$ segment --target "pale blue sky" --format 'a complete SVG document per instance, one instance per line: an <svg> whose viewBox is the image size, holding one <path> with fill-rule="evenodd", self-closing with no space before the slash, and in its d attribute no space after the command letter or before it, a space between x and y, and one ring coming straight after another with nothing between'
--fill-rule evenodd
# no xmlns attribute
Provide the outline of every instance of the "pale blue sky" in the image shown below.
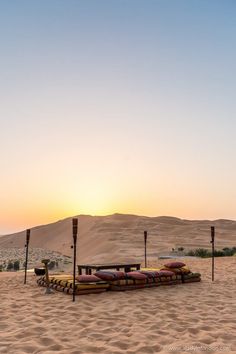
<svg viewBox="0 0 236 354"><path fill-rule="evenodd" d="M0 234L30 225L52 221L62 217L80 213L103 214L115 212L130 212L147 215L161 215L165 214L189 218L236 218L236 194L234 186L236 178L236 169L234 161L236 120L235 88L236 54L236 1L198 0L94 0L0 1L0 142L1 180Z"/></svg>

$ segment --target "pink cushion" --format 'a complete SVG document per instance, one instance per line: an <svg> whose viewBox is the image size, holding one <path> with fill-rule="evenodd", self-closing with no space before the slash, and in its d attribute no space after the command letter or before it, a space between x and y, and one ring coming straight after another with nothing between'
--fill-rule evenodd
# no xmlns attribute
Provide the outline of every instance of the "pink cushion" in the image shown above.
<svg viewBox="0 0 236 354"><path fill-rule="evenodd" d="M146 275L141 273L142 272L135 271L130 272L126 273L127 276L132 279L142 280L143 279L147 279L147 276Z"/></svg>
<svg viewBox="0 0 236 354"><path fill-rule="evenodd" d="M186 263L175 261L177 262L170 262L165 264L165 267L170 268L180 268L186 265L184 264Z"/></svg>
<svg viewBox="0 0 236 354"><path fill-rule="evenodd" d="M75 279L80 282L97 282L101 280L101 279L94 275L80 275L75 278Z"/></svg>

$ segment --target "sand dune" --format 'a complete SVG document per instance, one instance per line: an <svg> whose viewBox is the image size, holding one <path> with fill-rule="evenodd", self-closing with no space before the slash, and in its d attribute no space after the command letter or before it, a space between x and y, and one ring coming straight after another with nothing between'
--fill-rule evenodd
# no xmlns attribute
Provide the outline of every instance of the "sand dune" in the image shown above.
<svg viewBox="0 0 236 354"><path fill-rule="evenodd" d="M131 215L115 214L107 216L90 216L82 215L78 216L79 222L78 253L78 258L81 263L86 262L98 262L111 261L115 259L118 261L125 261L129 260L142 261L143 257L143 231L148 230L148 249L149 259L154 262L157 258L157 255L168 253L173 249L181 246L187 249L193 249L199 247L203 247L210 248L210 226L215 224L216 230L216 248L231 247L236 245L236 221L226 220L206 221L208 220L196 221L184 220L172 217L147 217ZM54 251L70 256L73 253L70 247L72 242L71 229L71 217L51 224L36 227L32 228L30 246L36 248L42 248ZM23 247L25 242L25 231L14 234L0 237L0 248Z"/></svg>
<svg viewBox="0 0 236 354"><path fill-rule="evenodd" d="M71 296L56 292L52 295L44 295L45 289L37 286L35 275L29 275L27 285L23 286L23 273L0 273L1 285L0 354L51 354L56 352L62 354L84 354L101 353L105 354L188 353L236 353L236 308L235 299L236 279L235 275L236 257L216 259L216 281L212 283L210 277L210 259L187 261L193 270L202 272L202 282L138 290L127 292L110 292L99 294L77 296L74 304Z"/></svg>

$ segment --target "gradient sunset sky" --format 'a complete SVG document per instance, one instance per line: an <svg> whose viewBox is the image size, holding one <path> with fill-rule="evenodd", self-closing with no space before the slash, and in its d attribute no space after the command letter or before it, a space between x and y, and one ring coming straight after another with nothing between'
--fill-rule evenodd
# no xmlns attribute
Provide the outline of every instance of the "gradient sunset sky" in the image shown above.
<svg viewBox="0 0 236 354"><path fill-rule="evenodd" d="M0 158L1 164L0 203L0 234L6 233L80 214L104 215L116 212L153 216L166 215L195 219L236 218L236 166L235 162L236 134L236 1L226 0L72 0L8 1L0 0L0 43L1 47L0 66Z"/></svg>

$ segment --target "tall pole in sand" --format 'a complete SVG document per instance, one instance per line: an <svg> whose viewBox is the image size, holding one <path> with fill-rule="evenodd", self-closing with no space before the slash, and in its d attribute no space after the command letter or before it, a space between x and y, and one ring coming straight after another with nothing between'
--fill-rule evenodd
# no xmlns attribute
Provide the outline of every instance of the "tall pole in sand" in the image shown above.
<svg viewBox="0 0 236 354"><path fill-rule="evenodd" d="M24 284L26 284L27 273L28 257L28 249L30 237L30 229L27 229L26 232L26 242L25 246L26 250L25 267L25 271Z"/></svg>
<svg viewBox="0 0 236 354"><path fill-rule="evenodd" d="M78 225L78 220L79 219L76 218L72 219L72 223L73 239L73 245L72 247L74 251L74 255L73 270L73 303L75 300L75 285L76 267L76 245L77 241Z"/></svg>
<svg viewBox="0 0 236 354"><path fill-rule="evenodd" d="M215 227L213 226L211 226L211 236L212 252L212 281L214 281L214 259L215 243L214 245L215 239Z"/></svg>
<svg viewBox="0 0 236 354"><path fill-rule="evenodd" d="M144 245L145 251L144 249L145 253L145 269L147 266L147 254L146 250L147 236L147 231L144 231Z"/></svg>

